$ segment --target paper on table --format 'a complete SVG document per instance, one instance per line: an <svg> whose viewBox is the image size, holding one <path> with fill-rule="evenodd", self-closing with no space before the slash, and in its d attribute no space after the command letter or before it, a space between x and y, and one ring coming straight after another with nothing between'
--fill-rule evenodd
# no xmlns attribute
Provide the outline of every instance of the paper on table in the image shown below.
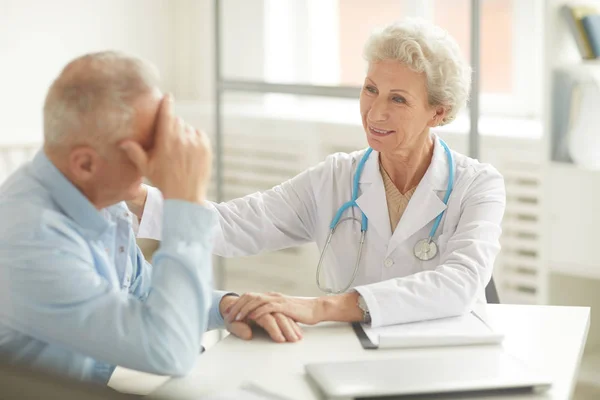
<svg viewBox="0 0 600 400"><path fill-rule="evenodd" d="M206 396L201 396L198 400L287 400L286 398L269 392L252 383L244 383L238 388Z"/></svg>
<svg viewBox="0 0 600 400"><path fill-rule="evenodd" d="M502 334L494 330L479 316L473 312L461 316L382 327L378 328L372 328L363 324L362 326L365 333L374 344L381 348L420 347L445 346L498 343L504 338Z"/></svg>

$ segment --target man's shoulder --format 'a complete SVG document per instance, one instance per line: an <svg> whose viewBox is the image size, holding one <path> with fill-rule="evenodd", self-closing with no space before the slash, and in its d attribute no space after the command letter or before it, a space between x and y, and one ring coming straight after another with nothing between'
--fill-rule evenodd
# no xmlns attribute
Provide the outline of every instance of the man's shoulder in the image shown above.
<svg viewBox="0 0 600 400"><path fill-rule="evenodd" d="M17 171L4 182L0 188L0 218L3 222L0 226L0 246L9 246L15 242L34 241L41 239L48 235L49 230L57 229L62 232L67 233L71 231L75 234L76 230L72 222L55 204L50 194L40 182L36 180L28 170L27 165Z"/></svg>

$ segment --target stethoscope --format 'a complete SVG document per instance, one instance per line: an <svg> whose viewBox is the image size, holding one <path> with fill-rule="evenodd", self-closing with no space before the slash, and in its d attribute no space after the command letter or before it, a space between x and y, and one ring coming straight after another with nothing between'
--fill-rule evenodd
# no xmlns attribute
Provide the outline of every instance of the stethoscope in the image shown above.
<svg viewBox="0 0 600 400"><path fill-rule="evenodd" d="M321 253L317 267L316 280L318 288L325 293L334 294L344 293L351 287L355 280L357 275L361 259L363 246L368 225L368 219L361 209L361 232L357 257L351 280L346 287L338 291L323 287L320 280L322 265L325 254L331 242L332 238L339 223L347 220L358 221L357 218L351 217L341 218L343 213L348 209L354 207L360 208L357 204L359 180L366 162L374 149L368 148L359 163L354 177L353 184L352 196L351 200L343 204L336 213L330 225L330 230L324 247ZM439 226L445 210L437 216L431 229L428 237L420 240L416 243L413 249L413 254L418 260L427 261L431 260L438 254L438 247L434 239L435 234ZM449 166L449 175L447 187L443 201L446 206L454 185L454 167L452 154L445 142L440 139L438 140L444 149L446 154Z"/></svg>

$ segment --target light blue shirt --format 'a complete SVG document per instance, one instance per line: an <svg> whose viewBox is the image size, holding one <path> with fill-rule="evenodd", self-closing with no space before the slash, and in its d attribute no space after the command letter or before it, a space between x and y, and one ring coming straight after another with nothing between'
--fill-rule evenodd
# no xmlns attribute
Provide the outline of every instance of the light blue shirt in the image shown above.
<svg viewBox="0 0 600 400"><path fill-rule="evenodd" d="M207 329L224 326L218 307L224 292L212 292L212 234L217 218L208 208L183 201L167 200L165 206L161 248L155 254L152 266L145 261L135 242L129 211L123 203L98 211L59 171L41 151L34 159L12 175L0 188L0 358L32 366L45 368L78 379L107 383L116 365L163 375L183 375L192 368L200 350L202 333Z"/></svg>

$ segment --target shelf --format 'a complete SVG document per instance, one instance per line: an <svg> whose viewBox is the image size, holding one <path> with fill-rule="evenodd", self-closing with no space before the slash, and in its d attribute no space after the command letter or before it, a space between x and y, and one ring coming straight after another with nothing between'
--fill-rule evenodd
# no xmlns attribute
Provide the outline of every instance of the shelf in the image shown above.
<svg viewBox="0 0 600 400"><path fill-rule="evenodd" d="M583 355L578 378L578 382L584 384L588 386L592 386L596 387L600 389L600 351L593 351Z"/></svg>
<svg viewBox="0 0 600 400"><path fill-rule="evenodd" d="M565 171L567 173L580 172L589 174L590 177L595 178L600 177L600 169L596 169L576 164L572 161L555 160L551 160L549 164L550 168L553 169L551 172L558 169Z"/></svg>
<svg viewBox="0 0 600 400"><path fill-rule="evenodd" d="M582 265L578 265L570 263L569 264L555 263L550 263L550 272L566 276L573 277L591 279L600 280L600 266Z"/></svg>

